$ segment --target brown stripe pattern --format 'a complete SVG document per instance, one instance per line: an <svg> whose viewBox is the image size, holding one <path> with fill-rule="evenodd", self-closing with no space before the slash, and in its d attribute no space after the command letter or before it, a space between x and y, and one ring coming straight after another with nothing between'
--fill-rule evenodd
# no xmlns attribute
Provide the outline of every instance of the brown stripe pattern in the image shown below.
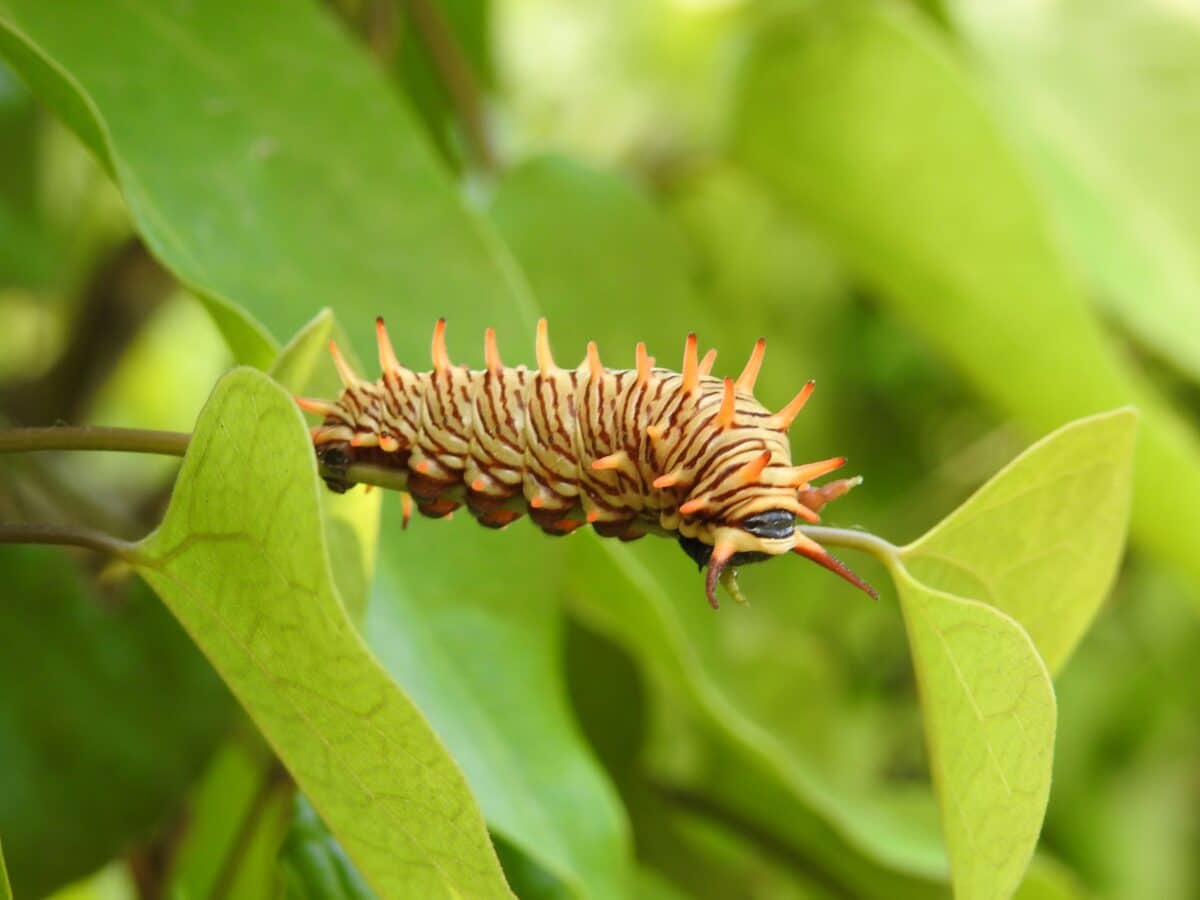
<svg viewBox="0 0 1200 900"><path fill-rule="evenodd" d="M772 414L752 396L766 346L761 338L738 379L711 376L715 350L700 361L694 333L687 338L681 372L660 368L639 343L636 369L605 369L593 342L579 367L565 370L553 362L544 319L538 325L535 369L502 365L491 328L485 337L485 369L452 364L446 349L444 319L434 327L432 370L417 373L399 364L381 319L376 321L381 375L374 383L357 376L333 343L330 349L345 388L336 403L297 397L302 408L324 418L312 431L317 452L328 469L363 461L407 473L407 493L423 515L442 518L463 504L482 525L499 528L526 514L547 534L564 535L588 523L600 535L630 541L651 532L678 537L686 552L708 569L706 592L714 608L718 580L738 599L735 566L793 551L814 560L870 592L870 588L794 525L797 519L815 523L820 508L861 481L843 478L816 488L809 482L842 466L842 457L793 467L786 431L813 391L810 381L783 410Z"/></svg>

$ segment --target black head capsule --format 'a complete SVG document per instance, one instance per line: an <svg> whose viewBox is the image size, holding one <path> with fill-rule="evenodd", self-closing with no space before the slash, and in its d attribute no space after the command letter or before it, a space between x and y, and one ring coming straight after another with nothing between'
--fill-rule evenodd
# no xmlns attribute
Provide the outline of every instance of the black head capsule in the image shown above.
<svg viewBox="0 0 1200 900"><path fill-rule="evenodd" d="M775 509L751 516L739 523L739 527L757 537L765 539L789 539L794 536L795 528L795 516L791 511L780 509Z"/></svg>

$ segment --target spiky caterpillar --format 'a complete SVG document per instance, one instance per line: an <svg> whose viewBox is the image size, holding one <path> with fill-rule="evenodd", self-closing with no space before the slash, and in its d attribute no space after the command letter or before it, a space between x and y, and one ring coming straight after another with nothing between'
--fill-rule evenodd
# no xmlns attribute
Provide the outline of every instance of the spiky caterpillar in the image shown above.
<svg viewBox="0 0 1200 900"><path fill-rule="evenodd" d="M710 376L715 350L699 360L695 334L687 337L681 373L659 368L639 342L635 370L613 370L602 366L594 341L578 369L562 369L553 362L544 318L537 324L536 370L502 365L492 328L485 333L485 368L477 371L451 364L446 348L444 318L434 328L431 371L417 373L398 363L382 319L376 319L381 377L373 383L358 377L332 342L329 349L345 389L336 403L297 397L302 408L325 418L312 432L317 454L328 471L362 461L407 473L407 489L422 514L438 519L464 503L481 524L501 528L526 513L547 533L561 536L589 523L602 536L633 540L651 532L676 537L685 551L706 571L706 596L715 609L718 580L740 601L734 578L737 566L793 551L812 559L874 596L873 590L822 547L796 528L797 518L816 523L821 506L857 485L861 479L843 479L815 488L809 482L841 467L843 457L793 467L786 432L814 389L811 380L779 413L768 412L751 394L766 350L761 338L738 379ZM327 477L331 489L346 490L347 482Z"/></svg>

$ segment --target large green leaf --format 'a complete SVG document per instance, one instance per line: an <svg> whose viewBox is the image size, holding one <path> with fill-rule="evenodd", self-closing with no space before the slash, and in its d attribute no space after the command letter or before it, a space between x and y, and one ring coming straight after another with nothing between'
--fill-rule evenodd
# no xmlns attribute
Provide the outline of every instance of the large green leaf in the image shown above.
<svg viewBox="0 0 1200 900"><path fill-rule="evenodd" d="M333 304L345 322L366 322L398 303L431 318L488 306L513 312L523 295L486 232L465 208L408 111L388 87L384 75L314 3L261 2L248 4L228 0L168 7L148 0L89 0L67 6L26 0L0 2L0 48L36 91L108 165L125 196L138 230L166 265L213 306L240 359L261 364L269 357L268 340L230 301L245 309L274 336L292 334L317 305Z"/></svg>
<svg viewBox="0 0 1200 900"><path fill-rule="evenodd" d="M920 691L932 772L941 807L943 831L948 845L956 900L1010 897L1022 879L1038 839L1050 788L1055 728L1055 700L1050 676L1031 640L1017 622L989 605L933 590L896 565L892 571L901 600Z"/></svg>
<svg viewBox="0 0 1200 900"><path fill-rule="evenodd" d="M418 519L402 532L398 503L391 502L385 515L386 549L368 614L367 633L381 660L421 706L461 763L492 828L581 896L618 897L626 896L630 849L624 812L578 735L561 689L559 608L555 588L562 570L562 548L523 521L499 533L481 528L466 514L447 522Z"/></svg>
<svg viewBox="0 0 1200 900"><path fill-rule="evenodd" d="M4 571L3 625L0 629L0 828L14 881L22 896L41 896L99 866L130 843L146 837L176 806L228 725L231 706L226 692L184 634L141 581L103 591L58 550L49 548L0 546L0 571Z"/></svg>
<svg viewBox="0 0 1200 900"><path fill-rule="evenodd" d="M1072 423L1035 444L944 520L901 552L907 569L919 580L946 592L981 600L1017 619L1028 633L1051 672L1059 671L1091 622L1113 581L1124 545L1129 513L1136 412L1123 410Z"/></svg>
<svg viewBox="0 0 1200 900"><path fill-rule="evenodd" d="M835 856L852 880L865 868L862 852L884 861L875 883L895 887L888 866L916 873L915 881L944 874L945 862L932 828L916 828L872 797L849 798L791 739L787 724L766 716L754 695L757 685L794 676L786 667L789 640L802 639L799 628L782 629L778 609L756 608L754 618L781 632L777 662L769 650L750 665L739 662L749 627L732 619L713 622L691 563L669 542L649 537L632 548L582 535L571 538L567 581L573 598L590 622L628 647L649 670L680 687L673 700L684 699L710 728L735 747L734 770L753 765L765 773L766 791L784 791L797 810L785 827L814 854ZM695 295L686 245L677 230L647 196L621 177L560 157L542 157L518 165L498 186L489 213L522 265L549 319L552 343L561 365L573 365L588 339L596 339L606 364L632 365L634 342L644 339L666 367L676 367L685 328L696 328L704 347L715 343L733 359L718 357L717 371L739 371L748 348L767 324L752 317L727 316L720 326ZM797 378L789 364L786 338L772 339L771 362L763 378L769 402L773 385L780 386L776 402L784 403Z"/></svg>
<svg viewBox="0 0 1200 900"><path fill-rule="evenodd" d="M315 464L301 416L286 393L262 374L241 368L222 379L199 420L163 524L132 552L136 565L209 658L375 890L387 897L508 896L508 890L466 780L419 711L388 677L357 634L334 588L321 522Z"/></svg>
<svg viewBox="0 0 1200 900"><path fill-rule="evenodd" d="M519 273L491 235L464 206L424 143L420 130L377 69L314 4L212 2L169 10L151 2L80 5L69 13L18 0L0 4L0 19L10 26L4 50L46 101L106 160L124 190L138 227L169 267L206 297L233 297L278 335L289 333L319 305L332 306L362 352L369 346L373 317L385 314L399 356L419 368L437 315L451 319L451 345L481 347L483 327L496 325L503 348L530 341L534 314ZM401 539L393 519L382 554L388 587L375 593L383 615L394 616L394 650L375 642L389 662L406 656L405 676L418 671L422 707L463 761L487 815L506 836L577 885L620 885L627 850L621 813L564 715L552 681L522 687L524 718L508 715L513 697L487 674L508 668L513 652L548 671L557 651L549 584L534 583L538 596L512 615L499 584L482 570L456 580L458 554L493 553L479 529L459 538L430 525L428 548ZM530 778L509 778L480 751L494 743L472 730L483 725L502 730L504 747L540 746L556 761L554 788L534 793ZM441 604L469 607L476 597L484 608L473 635L431 640ZM481 662L474 686L467 690L452 658L424 659L422 653L461 653ZM372 543L348 527L343 549L336 528L327 537L337 555L363 553ZM435 602L426 602L416 587L418 570L441 582ZM602 813L581 816L578 798ZM91 39L98 27L114 36L106 42ZM333 368L325 362L316 371L329 378Z"/></svg>
<svg viewBox="0 0 1200 900"><path fill-rule="evenodd" d="M352 618L360 623L364 615L376 564L381 498L380 492L355 491L339 494L323 490L321 499L326 538L329 544L332 572L338 592ZM348 346L348 339L336 323L330 310L324 308L280 350L271 368L271 377L294 394L306 396L337 396L341 386L328 363L327 344L335 335L342 345ZM346 350L349 359L355 362L353 352Z"/></svg>
<svg viewBox="0 0 1200 900"><path fill-rule="evenodd" d="M8 878L6 865L3 852L2 844L0 844L0 900L12 900L11 887Z"/></svg>
<svg viewBox="0 0 1200 900"><path fill-rule="evenodd" d="M1046 431L1069 419L1134 402L1143 410L1133 515L1135 534L1152 551L1200 580L1200 561L1190 536L1200 531L1200 450L1195 439L1109 346L1051 240L1045 214L1032 183L961 70L932 32L911 15L884 5L819 3L814 10L778 21L758 45L745 74L735 131L738 155L796 209L811 217L892 305L997 404L1035 431Z"/></svg>
<svg viewBox="0 0 1200 900"><path fill-rule="evenodd" d="M1045 4L1004 4L957 0L947 6L979 59L1021 147L1025 149L1073 261L1098 289L1096 296L1146 342L1195 379L1200 379L1200 258L1200 195L1194 189L1195 162L1200 153L1200 126L1193 112L1200 100L1200 22L1167 3L1075 0Z"/></svg>

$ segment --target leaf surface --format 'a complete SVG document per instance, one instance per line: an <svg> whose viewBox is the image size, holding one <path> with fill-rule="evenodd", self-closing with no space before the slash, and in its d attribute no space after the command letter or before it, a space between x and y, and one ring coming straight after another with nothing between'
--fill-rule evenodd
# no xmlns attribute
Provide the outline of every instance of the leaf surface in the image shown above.
<svg viewBox="0 0 1200 900"><path fill-rule="evenodd" d="M1194 17L1165 3L1079 2L1017 5L958 0L948 5L951 16L970 45L1020 147L1024 150L1073 261L1096 289L1094 297L1121 318L1134 333L1195 380L1200 380L1200 259L1200 197L1194 189L1195 160L1200 154L1200 124L1193 113L1200 100L1200 27Z"/></svg>
<svg viewBox="0 0 1200 900"><path fill-rule="evenodd" d="M939 37L910 13L860 2L821 5L805 13L783 17L757 45L743 78L735 134L737 155L797 211L812 220L879 291L879 295L998 406L1038 433L1075 418L1133 403L1143 412L1135 477L1133 524L1135 536L1157 555L1184 570L1200 585L1200 561L1190 537L1200 531L1200 443L1143 379L1115 354L1088 308L1050 233L1049 217L1030 177L975 89Z"/></svg>
<svg viewBox="0 0 1200 900"><path fill-rule="evenodd" d="M946 518L901 552L906 567L917 579L946 592L983 601L1019 621L1031 637L1051 672L1058 672L1094 618L1113 581L1124 545L1129 513L1136 413L1127 409L1072 422L1030 447Z"/></svg>
<svg viewBox="0 0 1200 900"><path fill-rule="evenodd" d="M465 778L418 710L389 678L357 634L335 591L321 526L314 458L300 415L287 394L261 373L239 368L221 380L199 420L163 525L135 549L138 568L195 639L381 897L510 896Z"/></svg>
<svg viewBox="0 0 1200 900"><path fill-rule="evenodd" d="M53 108L110 167L140 232L165 265L209 302L240 360L265 365L277 337L292 334L317 306L333 303L345 322L367 322L400 304L429 318L460 315L476 307L528 305L518 281L432 154L414 117L395 95L381 71L315 3L221 1L167 6L147 0L88 0L68 7L31 0L0 2L0 48L46 104Z"/></svg>
<svg viewBox="0 0 1200 900"><path fill-rule="evenodd" d="M184 633L140 579L118 589L101 590L58 548L0 546L0 571L4 571L3 625L0 629L0 801L0 828L13 878L22 895L42 896L98 867L130 843L142 837L174 809L229 725L231 708L228 694Z"/></svg>
<svg viewBox="0 0 1200 900"><path fill-rule="evenodd" d="M1056 716L1054 692L1050 677L1031 640L1016 621L988 605L930 589L898 566L892 569L903 610L921 696L926 737L951 863L956 900L1010 897L1021 881L1038 840L1050 789Z"/></svg>

